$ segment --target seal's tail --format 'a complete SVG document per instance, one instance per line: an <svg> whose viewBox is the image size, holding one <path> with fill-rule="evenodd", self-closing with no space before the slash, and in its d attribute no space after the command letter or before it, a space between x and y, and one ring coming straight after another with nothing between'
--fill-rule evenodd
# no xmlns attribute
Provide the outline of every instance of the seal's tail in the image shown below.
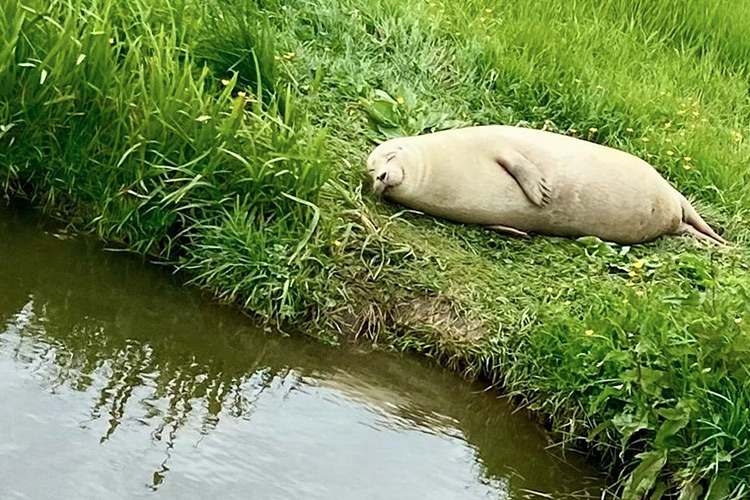
<svg viewBox="0 0 750 500"><path fill-rule="evenodd" d="M682 194L678 193L680 199L683 215L683 222L690 227L686 228L701 238L723 245L728 245L727 241L717 234L702 218L686 198Z"/></svg>

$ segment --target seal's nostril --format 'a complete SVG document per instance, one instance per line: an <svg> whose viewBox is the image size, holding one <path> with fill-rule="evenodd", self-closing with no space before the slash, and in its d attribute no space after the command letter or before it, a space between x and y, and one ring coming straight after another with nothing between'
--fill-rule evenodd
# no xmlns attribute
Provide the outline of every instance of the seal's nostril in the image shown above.
<svg viewBox="0 0 750 500"><path fill-rule="evenodd" d="M387 177L387 172L382 172L377 178L379 181L384 182L386 181Z"/></svg>

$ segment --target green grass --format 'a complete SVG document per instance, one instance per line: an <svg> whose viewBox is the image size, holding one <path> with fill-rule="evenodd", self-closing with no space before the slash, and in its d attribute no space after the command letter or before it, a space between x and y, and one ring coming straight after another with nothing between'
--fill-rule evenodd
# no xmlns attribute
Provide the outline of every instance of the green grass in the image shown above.
<svg viewBox="0 0 750 500"><path fill-rule="evenodd" d="M748 273L750 129L749 6L723 1L592 1L445 2L374 0L221 2L124 0L120 2L0 0L0 184L8 196L24 197L110 245L134 251L179 270L187 280L267 320L307 331L333 344L352 337L429 356L468 375L485 377L537 413L564 445L590 451L610 474L621 497L742 498L750 492L750 385L746 359L750 353L750 277ZM648 160L739 247L728 252L709 249L682 238L667 238L630 249L586 239L537 238L522 242L413 213L375 199L369 192L362 163L376 140L456 126L500 122L550 129L623 149Z"/></svg>

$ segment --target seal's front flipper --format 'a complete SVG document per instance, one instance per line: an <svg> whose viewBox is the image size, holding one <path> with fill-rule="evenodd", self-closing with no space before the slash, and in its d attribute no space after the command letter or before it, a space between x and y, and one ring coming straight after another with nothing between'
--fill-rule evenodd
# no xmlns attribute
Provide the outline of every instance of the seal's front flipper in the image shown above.
<svg viewBox="0 0 750 500"><path fill-rule="evenodd" d="M506 234L526 239L528 239L531 237L526 232L512 228L507 226L499 225L489 225L484 227L502 234Z"/></svg>
<svg viewBox="0 0 750 500"><path fill-rule="evenodd" d="M538 206L543 207L550 201L551 192L541 171L532 163L520 153L505 153L496 160L498 164L504 168L515 179L531 202Z"/></svg>

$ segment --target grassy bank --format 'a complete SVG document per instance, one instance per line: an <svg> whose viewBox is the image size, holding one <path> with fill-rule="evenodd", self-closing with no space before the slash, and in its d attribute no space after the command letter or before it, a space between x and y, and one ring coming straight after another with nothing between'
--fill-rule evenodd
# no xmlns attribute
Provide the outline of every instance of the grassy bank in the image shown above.
<svg viewBox="0 0 750 500"><path fill-rule="evenodd" d="M254 3L126 0L121 2L0 0L0 184L7 195L27 199L114 247L125 248L174 267L191 282L266 319L307 330L328 343L356 337L433 357L470 375L486 377L538 413L564 444L592 452L619 482L622 497L743 498L750 487L748 354L750 350L750 278L746 264L750 211L750 160L749 42L744 38L750 7L723 2L551 2L477 2L272 0ZM547 238L519 241L402 210L370 196L361 166L374 141L464 124L503 123L543 127L624 149L650 161L739 247L721 252L675 237L628 249L595 241Z"/></svg>

